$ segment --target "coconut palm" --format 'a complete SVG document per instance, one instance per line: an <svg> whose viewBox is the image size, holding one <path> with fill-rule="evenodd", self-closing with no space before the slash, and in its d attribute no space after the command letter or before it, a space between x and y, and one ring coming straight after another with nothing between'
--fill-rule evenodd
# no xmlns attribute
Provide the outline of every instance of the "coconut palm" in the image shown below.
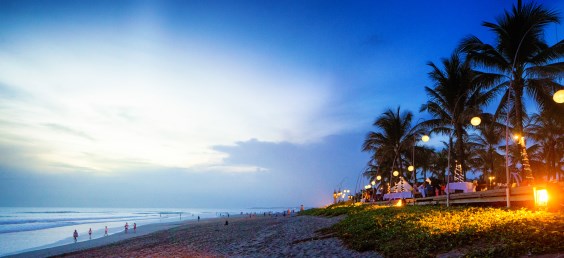
<svg viewBox="0 0 564 258"><path fill-rule="evenodd" d="M443 141L444 147L444 148L439 151L432 153L434 154L430 156L431 164L429 172L430 172L429 178L430 177L434 177L441 181L442 182L446 182L445 178L446 178L447 171L448 165L448 143L444 142Z"/></svg>
<svg viewBox="0 0 564 258"><path fill-rule="evenodd" d="M479 134L475 134L470 137L470 140L473 146L472 151L472 156L470 159L473 168L477 170L482 171L484 175L494 176L500 180L503 178L501 177L504 165L503 156L496 151L497 147L502 140L504 125L496 122L493 115L489 114L482 114L482 123L477 127Z"/></svg>
<svg viewBox="0 0 564 258"><path fill-rule="evenodd" d="M531 122L525 127L525 131L536 141L536 145L539 149L538 155L543 164L543 168L539 170L545 171L546 178L557 178L557 173L561 173L561 166L564 155L564 125L562 122L561 113L559 114L552 112L545 111L540 114L533 114L531 117Z"/></svg>
<svg viewBox="0 0 564 258"><path fill-rule="evenodd" d="M373 125L377 127L377 131L368 133L362 147L363 151L373 153L372 159L370 163L375 163L383 167L390 168L389 173L393 169L399 168L401 175L405 177L403 169L404 165L402 161L402 154L412 146L414 137L422 133L416 128L411 126L413 115L410 111L401 112L400 107L395 110L389 109L376 119ZM391 168L389 165L391 162Z"/></svg>
<svg viewBox="0 0 564 258"><path fill-rule="evenodd" d="M431 168L432 164L433 165L432 161L433 162L432 158L435 153L434 149L424 146L416 146L415 151L415 169L420 169L421 174L424 181L427 177L427 173Z"/></svg>
<svg viewBox="0 0 564 258"><path fill-rule="evenodd" d="M466 60L462 60L458 52L454 52L449 59L442 58L442 69L430 61L428 64L433 70L428 74L434 84L434 88L424 87L429 98L427 102L421 106L420 111L426 111L432 115L432 119L424 122L423 125L431 129L431 133L441 133L456 138L456 158L461 164L464 178L466 178L465 150L463 137L467 134L466 130L470 125L470 118L480 114L481 107L489 103L499 90L501 86L494 86L496 81L500 79L499 75L477 72L472 69L470 63Z"/></svg>
<svg viewBox="0 0 564 258"><path fill-rule="evenodd" d="M363 173L363 176L367 178L370 182L375 181L378 175L382 176L382 168L383 166L377 163L371 162L367 165L367 167Z"/></svg>
<svg viewBox="0 0 564 258"><path fill-rule="evenodd" d="M497 18L495 23L483 22L483 26L495 33L496 40L494 45L485 43L475 36L468 36L461 42L460 49L467 53L467 57L475 64L492 72L505 76L506 80L502 83L507 86L498 110L509 110L509 114L514 117L513 125L516 134L523 135L523 124L526 113L523 101L525 92L543 109L555 105L550 98L551 94L563 86L557 82L564 76L564 63L558 61L564 56L564 40L560 41L551 47L544 41L544 30L550 23L559 23L560 19L557 12L546 8L533 2L524 4L519 0L517 5L513 7L510 12L506 10L503 15Z"/></svg>

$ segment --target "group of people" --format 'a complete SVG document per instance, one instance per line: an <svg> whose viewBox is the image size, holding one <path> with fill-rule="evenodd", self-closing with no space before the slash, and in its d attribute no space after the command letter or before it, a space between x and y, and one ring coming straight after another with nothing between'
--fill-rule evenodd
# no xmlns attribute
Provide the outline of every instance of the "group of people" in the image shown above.
<svg viewBox="0 0 564 258"><path fill-rule="evenodd" d="M446 187L445 184L435 184L429 183L425 181L426 182L420 183L416 183L415 188L414 186L415 192L415 194L420 193L422 197L429 197L433 196L444 195Z"/></svg>
<svg viewBox="0 0 564 258"><path fill-rule="evenodd" d="M434 179L428 179L420 183L415 183L413 187L413 192L415 197L429 197L442 195L446 195L446 184L442 183L438 180ZM362 201L382 201L384 196L388 189L384 186L383 193L380 188L377 192L371 191L366 191L363 196Z"/></svg>
<svg viewBox="0 0 564 258"><path fill-rule="evenodd" d="M125 231L126 235L128 233L129 225L126 221L125 227L124 225ZM137 226L135 222L133 225L134 234L135 232L136 234L136 230Z"/></svg>
<svg viewBox="0 0 564 258"><path fill-rule="evenodd" d="M75 229L73 234L74 242L76 243L78 239L79 235L76 229ZM128 233L129 225L126 221L125 227L124 225L125 231L125 233ZM108 236L108 227L106 226L105 225L104 236ZM88 233L89 235L89 239L91 239L92 235L92 230L90 227ZM136 233L137 226L135 222L133 225L134 234L135 233Z"/></svg>

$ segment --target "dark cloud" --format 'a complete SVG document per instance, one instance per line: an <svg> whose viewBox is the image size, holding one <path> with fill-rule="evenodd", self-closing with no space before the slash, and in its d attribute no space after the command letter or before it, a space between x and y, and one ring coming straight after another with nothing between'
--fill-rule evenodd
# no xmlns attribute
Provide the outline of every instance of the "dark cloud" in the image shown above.
<svg viewBox="0 0 564 258"><path fill-rule="evenodd" d="M114 207L141 207L236 208L286 206L316 206L326 204L331 200L331 194L334 188L339 186L353 188L359 174L364 167L367 156L359 151L363 133L328 137L321 142L304 145L264 142L253 140L238 143L234 146L216 146L215 150L227 153L230 157L225 160L225 166L251 165L268 169L269 170L241 173L215 173L182 169L156 168L117 174L101 175L85 171L57 174L0 166L0 206L37 206Z"/></svg>

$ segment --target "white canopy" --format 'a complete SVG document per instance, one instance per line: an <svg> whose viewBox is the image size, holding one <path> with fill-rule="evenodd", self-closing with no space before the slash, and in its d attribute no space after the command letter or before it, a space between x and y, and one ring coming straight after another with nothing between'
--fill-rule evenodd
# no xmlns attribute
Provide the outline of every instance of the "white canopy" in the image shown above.
<svg viewBox="0 0 564 258"><path fill-rule="evenodd" d="M402 177L400 177L400 181L392 188L393 192L411 192L413 189L411 185Z"/></svg>

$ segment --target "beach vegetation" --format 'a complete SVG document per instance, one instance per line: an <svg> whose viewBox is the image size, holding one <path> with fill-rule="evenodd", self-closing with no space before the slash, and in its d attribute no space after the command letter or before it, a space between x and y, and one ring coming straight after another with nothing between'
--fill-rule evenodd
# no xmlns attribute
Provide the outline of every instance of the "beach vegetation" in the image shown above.
<svg viewBox="0 0 564 258"><path fill-rule="evenodd" d="M334 216L338 212L341 216L346 211L347 217L330 228L324 229L325 233L335 233L350 248L360 251L375 251L387 257L433 257L439 254L453 252L461 253L466 257L511 257L525 255L554 253L563 252L562 243L564 243L564 214L544 211L533 211L525 209L509 209L476 207L412 206L394 207L365 205L360 207L344 206L308 210L303 214L323 216Z"/></svg>

